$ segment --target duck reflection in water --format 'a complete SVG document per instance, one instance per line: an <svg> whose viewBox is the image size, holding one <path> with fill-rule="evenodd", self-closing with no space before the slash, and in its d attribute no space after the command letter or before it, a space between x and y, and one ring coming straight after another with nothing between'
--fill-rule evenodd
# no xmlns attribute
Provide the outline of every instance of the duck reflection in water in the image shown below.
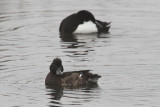
<svg viewBox="0 0 160 107"><path fill-rule="evenodd" d="M47 95L49 95L50 102L49 107L58 107L56 106L60 107L63 106L63 102L61 101L60 101L63 96L65 100L66 97L66 99L69 98L73 98L73 100L77 99L77 102L80 102L77 104L73 104L71 101L71 105L79 105L80 103L82 104L89 101L92 101L95 97L94 98L95 93L94 91L96 90L99 90L100 89L98 85L99 84L92 84L88 85L84 87L74 88L76 87L64 87L66 88L58 87L46 86L47 91ZM84 99L80 101L79 99L79 96L77 96L73 95L76 90L77 92L77 89L80 93L81 91L81 96L80 96L81 98L80 99ZM96 94L96 95L100 95L98 94ZM96 92L96 93L98 92L96 91ZM87 96L87 100L86 98ZM69 93L71 94L68 94Z"/></svg>
<svg viewBox="0 0 160 107"><path fill-rule="evenodd" d="M110 37L110 33L109 32L107 33L98 33L84 34L76 34L64 33L60 33L60 37L63 42L78 42L78 37L84 39L90 38L94 39L99 38L109 38Z"/></svg>
<svg viewBox="0 0 160 107"><path fill-rule="evenodd" d="M97 41L97 38L109 38L110 36L110 34L102 34L102 33L99 35L96 34L98 33L86 34L64 34L66 33L62 34L61 32L60 36L61 40L61 46L65 54L66 52L68 56L73 57L85 56L89 54L89 52L93 52L95 51L95 47L94 47ZM105 39L107 40L104 40L104 42L109 42L109 39Z"/></svg>
<svg viewBox="0 0 160 107"><path fill-rule="evenodd" d="M69 48L75 48L79 47L78 43L79 45L77 38L74 34L60 34L60 39L61 37L62 42L71 44L70 45L66 47Z"/></svg>
<svg viewBox="0 0 160 107"><path fill-rule="evenodd" d="M63 42L77 42L77 39L75 35L73 34L68 34L62 33L64 34L60 34L60 37Z"/></svg>
<svg viewBox="0 0 160 107"><path fill-rule="evenodd" d="M49 101L50 105L48 106L53 107L58 107L54 105L61 105L61 102L59 100L62 98L63 94L63 89L59 87L59 88L52 87L50 86L46 86L46 89L49 89L47 91L47 95L49 95L50 103Z"/></svg>

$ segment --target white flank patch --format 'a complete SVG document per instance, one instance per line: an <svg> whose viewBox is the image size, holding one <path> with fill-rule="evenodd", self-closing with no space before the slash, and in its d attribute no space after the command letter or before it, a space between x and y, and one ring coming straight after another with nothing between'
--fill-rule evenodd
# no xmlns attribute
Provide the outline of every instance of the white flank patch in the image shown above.
<svg viewBox="0 0 160 107"><path fill-rule="evenodd" d="M84 22L84 23L79 25L77 28L73 33L93 33L98 32L98 28L97 30L96 24L91 21L87 21L89 22Z"/></svg>

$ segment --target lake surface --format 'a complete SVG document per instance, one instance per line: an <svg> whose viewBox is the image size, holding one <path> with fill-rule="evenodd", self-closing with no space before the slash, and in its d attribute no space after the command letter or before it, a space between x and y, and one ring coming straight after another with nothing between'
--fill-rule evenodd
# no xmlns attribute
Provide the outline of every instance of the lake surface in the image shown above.
<svg viewBox="0 0 160 107"><path fill-rule="evenodd" d="M96 106L105 107L160 107L160 8L160 0L87 0L83 1L75 0L68 0L67 2L64 0L0 0L0 107L62 107L98 107ZM63 60L63 64L65 71L82 70L89 69L92 73L97 73L102 76L99 81L97 86L74 89L70 89L56 90L45 87L44 82L46 76L49 71L49 67L52 61L55 57L59 57ZM109 34L103 34L99 35L95 34L85 35L73 35L70 37L60 37L58 29L62 19L71 14L84 9L91 11L97 19L104 21L112 21L110 32Z"/></svg>

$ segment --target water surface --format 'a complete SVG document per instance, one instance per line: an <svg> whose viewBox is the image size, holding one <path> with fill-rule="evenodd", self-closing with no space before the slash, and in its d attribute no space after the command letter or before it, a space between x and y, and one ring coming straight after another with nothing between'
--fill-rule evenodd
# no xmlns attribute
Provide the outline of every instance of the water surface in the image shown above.
<svg viewBox="0 0 160 107"><path fill-rule="evenodd" d="M84 1L70 0L66 1L62 0L0 0L0 103L0 107L26 107L31 106L48 107L63 106L68 107L72 106L79 107L95 107L99 106L112 107L158 107L160 104L160 51L160 17L160 0L154 0L90 0ZM46 76L49 71L49 67L54 57L60 57L63 61L65 71L90 69L93 73L97 73L103 77L99 81L97 86L74 89L62 89L56 90L45 87L44 82ZM97 34L85 35L72 35L69 37L60 37L58 30L61 20L66 16L83 9L91 11L97 19L105 21L112 21L110 33L98 35Z"/></svg>

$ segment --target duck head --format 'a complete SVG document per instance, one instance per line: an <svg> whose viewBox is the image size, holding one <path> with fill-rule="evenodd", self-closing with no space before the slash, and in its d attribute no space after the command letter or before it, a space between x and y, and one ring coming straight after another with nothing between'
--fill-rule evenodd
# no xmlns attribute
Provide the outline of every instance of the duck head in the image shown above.
<svg viewBox="0 0 160 107"><path fill-rule="evenodd" d="M50 66L50 72L56 75L63 75L63 67L62 62L60 58L55 58Z"/></svg>

